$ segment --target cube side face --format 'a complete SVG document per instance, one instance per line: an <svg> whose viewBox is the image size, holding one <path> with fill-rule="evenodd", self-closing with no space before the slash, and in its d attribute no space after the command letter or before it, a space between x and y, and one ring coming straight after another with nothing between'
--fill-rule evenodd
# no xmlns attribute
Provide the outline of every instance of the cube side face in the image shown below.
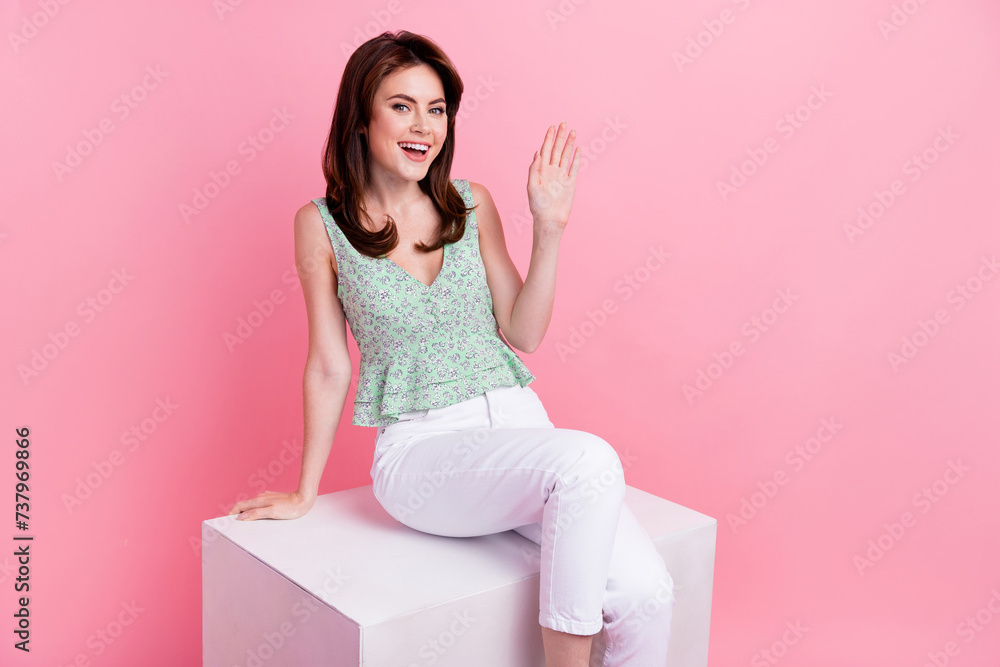
<svg viewBox="0 0 1000 667"><path fill-rule="evenodd" d="M717 528L717 522L713 522L691 530L667 535L654 539L654 543L674 581L675 604L673 610L667 667L707 667Z"/></svg>
<svg viewBox="0 0 1000 667"><path fill-rule="evenodd" d="M421 667L432 664L437 667L544 667L544 655L538 618L539 610L539 578L535 576L517 582L391 619L363 629L363 666L368 667Z"/></svg>
<svg viewBox="0 0 1000 667"><path fill-rule="evenodd" d="M356 624L260 561L206 524L202 524L203 542L202 554L203 622L203 667L228 667L251 664L339 667L358 667L360 663L360 630Z"/></svg>

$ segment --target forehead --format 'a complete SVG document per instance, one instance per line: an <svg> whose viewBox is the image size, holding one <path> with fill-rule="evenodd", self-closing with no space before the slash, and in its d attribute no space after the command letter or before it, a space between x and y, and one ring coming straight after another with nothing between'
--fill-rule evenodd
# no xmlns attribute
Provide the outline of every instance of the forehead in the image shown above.
<svg viewBox="0 0 1000 667"><path fill-rule="evenodd" d="M378 95L383 98L400 93L407 94L419 100L423 98L428 100L445 97L443 85L436 72L429 65L423 64L395 71L384 78L380 85Z"/></svg>

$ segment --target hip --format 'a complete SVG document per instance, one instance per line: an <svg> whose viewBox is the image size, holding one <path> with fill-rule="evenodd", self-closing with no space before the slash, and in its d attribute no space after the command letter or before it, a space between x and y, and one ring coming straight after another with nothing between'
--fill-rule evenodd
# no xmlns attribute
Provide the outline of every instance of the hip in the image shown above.
<svg viewBox="0 0 1000 667"><path fill-rule="evenodd" d="M540 399L529 386L512 385L492 389L455 404L438 408L423 409L402 413L394 423L378 427L375 438L375 462L390 450L408 446L425 437L440 433L478 429L535 428L554 428Z"/></svg>

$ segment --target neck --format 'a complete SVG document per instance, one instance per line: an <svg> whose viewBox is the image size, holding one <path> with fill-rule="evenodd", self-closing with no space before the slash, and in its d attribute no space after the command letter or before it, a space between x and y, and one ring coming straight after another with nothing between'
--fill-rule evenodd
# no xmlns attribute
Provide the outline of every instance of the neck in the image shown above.
<svg viewBox="0 0 1000 667"><path fill-rule="evenodd" d="M418 182L404 179L384 174L373 173L365 197L366 208L372 208L392 214L397 213L402 214L426 197L420 187Z"/></svg>

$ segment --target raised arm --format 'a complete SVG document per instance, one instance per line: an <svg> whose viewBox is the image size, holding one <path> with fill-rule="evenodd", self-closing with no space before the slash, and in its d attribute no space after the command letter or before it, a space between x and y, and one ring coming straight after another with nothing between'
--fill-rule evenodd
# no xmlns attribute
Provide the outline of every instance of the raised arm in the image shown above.
<svg viewBox="0 0 1000 667"><path fill-rule="evenodd" d="M307 514L318 494L320 479L329 457L335 433L345 406L347 394L352 376L352 368L347 345L345 317L337 295L336 262L331 244L318 209L311 201L297 211L294 222L296 266L305 299L308 324L308 351L303 378L304 435L301 473L297 491L287 493L266 490L256 497L236 504L229 514L239 513L238 520L252 520L264 518L291 519Z"/></svg>
<svg viewBox="0 0 1000 667"><path fill-rule="evenodd" d="M529 353L534 352L541 343L551 320L555 291L559 245L571 211L581 154L578 148L574 149L575 133L562 124L548 128L541 148L535 155L529 168L528 187L529 207L533 217L533 238L531 256L526 277L523 282L508 253L499 214L488 190L478 183L470 183L479 228L480 250L494 307L494 314L505 339L513 347Z"/></svg>

